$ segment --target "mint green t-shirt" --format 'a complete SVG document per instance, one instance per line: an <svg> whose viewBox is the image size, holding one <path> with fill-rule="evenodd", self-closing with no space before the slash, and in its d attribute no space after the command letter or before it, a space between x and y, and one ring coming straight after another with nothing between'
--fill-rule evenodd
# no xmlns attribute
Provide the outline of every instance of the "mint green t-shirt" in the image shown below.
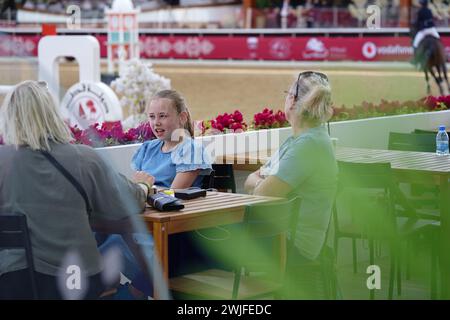
<svg viewBox="0 0 450 320"><path fill-rule="evenodd" d="M324 245L331 216L332 208L337 186L337 165L331 141L325 127L319 126L310 129L296 137L292 135L283 143L279 149L261 169L261 174L265 176L274 175L292 187L291 196L299 196L302 200L299 214L295 244L301 254L310 259L316 259Z"/></svg>

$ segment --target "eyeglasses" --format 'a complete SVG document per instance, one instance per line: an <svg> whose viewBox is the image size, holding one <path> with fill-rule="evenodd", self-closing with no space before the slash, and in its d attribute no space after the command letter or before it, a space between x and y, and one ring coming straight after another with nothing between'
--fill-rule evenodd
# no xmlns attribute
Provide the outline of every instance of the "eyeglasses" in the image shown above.
<svg viewBox="0 0 450 320"><path fill-rule="evenodd" d="M37 81L38 85L46 89L48 89L48 83L45 81Z"/></svg>
<svg viewBox="0 0 450 320"><path fill-rule="evenodd" d="M313 75L317 75L318 76L322 79L328 82L328 77L324 73L312 71L307 71L299 73L296 84L296 89L294 97L294 100L297 100L299 92L299 83L302 78L307 78Z"/></svg>

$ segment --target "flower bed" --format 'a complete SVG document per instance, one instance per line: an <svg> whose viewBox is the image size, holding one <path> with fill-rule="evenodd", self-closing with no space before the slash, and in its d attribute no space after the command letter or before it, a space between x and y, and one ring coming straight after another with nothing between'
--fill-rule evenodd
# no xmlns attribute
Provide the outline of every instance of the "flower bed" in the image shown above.
<svg viewBox="0 0 450 320"><path fill-rule="evenodd" d="M255 114L253 119L252 126L255 130L286 127L290 126L283 111L279 110L276 112L267 108L266 108L261 112Z"/></svg>
<svg viewBox="0 0 450 320"><path fill-rule="evenodd" d="M340 121L378 117L393 115L407 114L423 112L440 111L450 109L450 96L446 96L434 97L430 96L416 101L407 101L405 102L381 100L381 103L377 105L372 103L366 102L352 108L347 108L344 106L339 108L335 107L333 116L331 121Z"/></svg>
<svg viewBox="0 0 450 320"><path fill-rule="evenodd" d="M225 133L239 133L247 130L248 126L243 120L243 114L237 110L232 113L226 113L218 115L215 119L209 120L202 120L197 122L195 126L199 135L209 135Z"/></svg>
<svg viewBox="0 0 450 320"><path fill-rule="evenodd" d="M96 123L85 130L81 130L75 126L70 128L75 139L73 143L89 145L96 147L101 147L118 145L138 143L148 140L154 139L155 137L149 124L145 122L135 128L124 131L121 122L106 122L101 125Z"/></svg>
<svg viewBox="0 0 450 320"><path fill-rule="evenodd" d="M378 117L425 112L440 111L450 109L450 96L446 96L434 97L430 96L419 100L402 102L381 100L380 104L364 102L360 105L349 108L343 106L334 108L334 113L331 122L335 122L358 119L364 119ZM285 115L281 110L275 111L265 107L261 112L255 114L251 123L247 125L241 112L237 110L232 113L226 113L218 115L215 119L209 120L203 120L195 122L195 130L196 136L202 136L231 133L239 133L250 130L270 129L288 127L289 125ZM138 143L155 138L149 124L145 122L137 127L124 131L120 122L113 122L111 123L95 124L85 130L81 130L77 128L71 128L76 143L85 144L97 147L101 147L128 144ZM0 144L4 143L0 136Z"/></svg>

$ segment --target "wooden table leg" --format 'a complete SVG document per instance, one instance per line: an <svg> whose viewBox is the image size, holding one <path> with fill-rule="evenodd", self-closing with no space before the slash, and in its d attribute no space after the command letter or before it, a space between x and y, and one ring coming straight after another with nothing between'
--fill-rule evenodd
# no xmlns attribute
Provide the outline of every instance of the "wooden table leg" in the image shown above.
<svg viewBox="0 0 450 320"><path fill-rule="evenodd" d="M162 290L162 286L157 285L157 279L161 279L161 271L163 275L163 284L161 285L166 286L168 282L168 226L166 222L162 223L157 222L153 224L153 233L155 248L155 264L153 269L154 277L154 299L160 299L165 296L160 291L161 288Z"/></svg>
<svg viewBox="0 0 450 320"><path fill-rule="evenodd" d="M440 252L440 270L442 278L441 284L442 286L442 299L450 299L450 231L450 207L449 203L450 197L449 191L448 176L444 175L440 177L440 185L441 189L440 198L441 222Z"/></svg>

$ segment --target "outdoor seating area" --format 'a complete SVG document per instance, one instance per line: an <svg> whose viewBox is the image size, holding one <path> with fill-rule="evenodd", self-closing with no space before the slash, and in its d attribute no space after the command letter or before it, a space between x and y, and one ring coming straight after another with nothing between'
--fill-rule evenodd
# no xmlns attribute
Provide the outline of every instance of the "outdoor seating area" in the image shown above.
<svg viewBox="0 0 450 320"><path fill-rule="evenodd" d="M337 146L336 153L340 173L336 200L340 197L343 188L380 190L376 194L376 200L381 202L380 206L365 204L363 200L359 209L356 203L350 210L357 224L347 225L340 223L349 218L348 213L341 220L342 210L338 204L334 206L332 235L337 279L344 277L343 283L347 283L353 277L351 288L343 286L341 294L344 298L375 299L429 298L433 299L442 298L443 290L441 286L444 282L440 270L442 261L438 258L441 252L436 243L440 233L442 214L441 209L447 206L440 190L445 190L446 178L439 178L448 175L450 169L446 159L436 155L436 132L418 129L414 129L407 133L389 132L386 150L341 147ZM261 157L261 152L232 153L217 157L216 161L232 166L239 173L252 171L264 164L276 150L270 150ZM353 287L358 281L362 283L361 277L369 265L382 265L386 291L366 290L366 295L356 295ZM222 277L228 274L213 273L195 274L191 278L178 278L176 284L190 284L198 278L202 283L215 278L219 285ZM412 249L420 252L420 261L416 261ZM358 217L358 211L364 215Z"/></svg>
<svg viewBox="0 0 450 320"><path fill-rule="evenodd" d="M164 308L166 315L204 317L219 315L218 302L240 317L258 313L281 319L279 306L285 311L313 300L343 308L346 300L450 300L450 87L446 73L446 35L435 27L447 23L449 7L438 1L354 1L234 0L143 1L121 0L92 2L83 1L34 1L0 2L0 24L8 16L0 48L0 175L0 300L66 300L135 301ZM75 12L71 19L60 20L69 4ZM183 30L194 24L199 29Z"/></svg>
<svg viewBox="0 0 450 320"><path fill-rule="evenodd" d="M450 231L446 229L450 206L448 200L450 159L436 154L437 126L424 123L442 123L449 111L441 111L434 114L428 113L361 120L333 122L323 127L333 142L332 146L337 168L336 185L320 258L297 263L295 238L300 217L302 197L268 196L253 194L245 189L251 174L279 156L278 149L287 140L291 127L217 135L194 137L208 150L212 151L211 171L202 173L201 188L206 189L206 196L181 200L175 210L163 210L149 199L138 223L151 237L152 246L133 240L136 229L129 217L123 217L116 222L99 220L91 225L98 242L101 234L120 234L151 284L150 299L266 299L270 300L289 299L445 299L450 278L446 271L450 260L444 242ZM136 158L144 145L158 141L156 132L142 143L96 149L98 153L114 169L133 179L130 163L140 169ZM30 262L34 253L26 232L30 227L30 220L22 216L20 227L26 238L14 240L7 235L19 222L2 222L0 234L0 246L6 248L25 247ZM128 274L121 273L119 288L102 291L101 299L118 299L122 286L129 287ZM178 272L179 252L184 250L199 259ZM365 127L366 135L357 137L350 133L359 126ZM40 298L34 284L30 288L30 298ZM107 237L99 242L99 248L109 241ZM162 192L171 188L159 186L157 191ZM149 184L142 182L146 191L150 193ZM149 264L148 250L154 252ZM32 272L30 278L31 283L37 282ZM372 130L379 132L374 141ZM91 204L85 200L89 213ZM381 122L384 132L379 131Z"/></svg>
<svg viewBox="0 0 450 320"><path fill-rule="evenodd" d="M328 288L338 285L334 294L326 294L324 289L319 299L410 299L434 299L443 298L445 275L440 272L443 267L440 256L443 252L438 247L442 217L439 208L447 206L441 196L434 194L436 190L432 189L431 196L438 197L432 203L434 207L440 204L436 214L420 216L421 209L418 202L409 200L410 193L404 196L402 183L415 182L419 180L422 184L412 184L417 187L436 183L436 177L450 174L449 164L438 164L442 159L433 152L415 151L414 146L421 148L421 141L416 145L414 140L409 149L402 145L399 151L380 150L337 147L336 152L339 168L338 190L333 212L331 236L334 250L332 266L327 270L336 276L334 281L321 277L320 281L326 281ZM212 269L169 279L170 287L177 298L215 299L226 299L233 298L233 294L242 299L249 298L254 288L256 295L262 294L263 288L271 287L267 281L262 287L256 282L250 282L239 297L235 277L242 275L244 282L251 273L233 273ZM267 158L260 158L257 153L231 154L219 159L234 164L235 169L252 171L255 167L264 164ZM355 289L365 286L368 274L366 272L367 266L376 265L383 269L382 290ZM199 203L208 201L208 197L221 206L233 206L235 201L232 196L209 195L203 200L197 200L191 203L213 213L215 206L205 208ZM282 291L268 293L269 300L282 297ZM405 136L415 137L418 133L402 134L401 142L405 142ZM174 219L189 218L185 215L173 214ZM320 273L321 268L326 267L318 264L312 270ZM400 136L397 132L389 136L391 141ZM353 197L353 204L348 208L349 202L345 197ZM217 221L222 224L224 217L217 215ZM168 215L156 214L167 219L172 219ZM441 190L447 187L438 184L438 189ZM246 222L245 214L241 213L241 218ZM406 192L412 192L410 183ZM445 183L446 179L438 179L441 183ZM193 220L188 224L200 223ZM431 144L435 144L435 139L431 139ZM358 199L354 199L356 190ZM245 210L251 210L252 204ZM199 216L195 219L207 219ZM211 227L206 221L205 227ZM349 218L352 223L346 224ZM243 200L243 196L235 195ZM180 226L188 225L180 222ZM160 243L168 243L165 239Z"/></svg>
<svg viewBox="0 0 450 320"><path fill-rule="evenodd" d="M227 135L218 135L205 141L205 146L215 145L216 156L211 172L203 177L202 188L210 190L205 197L184 201L181 211L161 212L149 201L142 216L144 223L154 242L155 261L159 261L161 269L153 265L148 269L149 277L153 279L152 299L248 299L252 298L277 299L442 299L446 297L447 282L450 278L445 272L449 258L443 241L450 230L445 229L450 207L448 201L450 163L448 157L436 155L436 130L411 127L407 129L400 128L394 123L389 125L403 132L385 131L385 149L344 146L352 142L345 135L344 125L350 127L354 125L352 121L345 123L330 123L328 130L335 141L334 150L338 169L337 186L324 249L326 253L321 259L302 265L304 272L294 278L290 278L295 272L289 262L295 244L292 237L296 234L297 215L302 199L283 200L278 197L262 197L244 193L241 177L259 169L273 156L277 154L277 149L266 149L287 137L283 132L291 128L262 131L255 141L263 141L263 134L269 135L268 144L264 147L259 142L249 151L227 147L220 153L217 146L225 146L231 142L219 141ZM176 263L171 252L178 252L177 242L169 240L175 235L193 232L202 238L210 239L201 233L225 227L226 240L220 249L200 246L205 253L214 255L220 253L223 270L216 267L173 276L171 264ZM92 230L103 233L121 233L128 245L134 228L126 221L118 223L95 223ZM8 248L24 246L32 257L29 235L22 240L10 240L6 234L15 224L3 223L6 229L0 232L0 246ZM380 268L383 275L369 286L370 267ZM123 147L118 153L106 156L112 161L129 163L131 159L114 158L125 154ZM132 250L137 256L142 254L140 263L148 267L143 249L131 244ZM228 137L251 141L249 134L239 133ZM228 231L228 226L242 225L241 229ZM257 254L262 254L263 264L256 263ZM248 147L252 144L236 142L232 144ZM103 299L110 299L105 290ZM261 249L269 254L256 253Z"/></svg>
<svg viewBox="0 0 450 320"><path fill-rule="evenodd" d="M354 190L350 197L355 197L355 189L358 190L357 204L350 205L353 216L345 215L336 204L333 211L334 235L334 249L337 260L342 265L338 269L338 279L341 271L341 276L358 279L369 265L378 265L377 261L381 258L385 272L388 291L380 299L401 299L402 295L408 296L411 292L409 288L402 287L402 281L411 281L411 263L416 266L418 261L411 262L412 244L419 247L426 246L429 258L420 257L427 262L428 285L421 288L428 294L421 297L435 299L439 297L437 293L438 281L441 286L444 279L438 278L438 258L439 252L437 240L441 233L441 214L420 216L420 202L405 198L400 187L400 183L418 179L426 185L433 184L433 175L448 174L448 164L441 164L440 169L436 167L441 159L432 152L407 152L403 146L401 151L388 151L353 148L337 148L336 153L340 171L337 198L342 201L342 193L349 188ZM369 198L359 198L365 193L360 191L380 189L381 193L376 193L376 200L383 202L378 204ZM447 205L443 203L442 195L436 199L435 189L431 189L434 199L431 203L433 208L440 202L443 209ZM340 248L345 240L346 262L343 266L339 256ZM264 162L266 160L247 154L245 159L247 163ZM361 262L358 262L358 250L363 250L364 264L365 268L361 268ZM243 158L238 156L234 161L240 161L240 169L253 166L244 164ZM377 291L371 290L367 298L374 299ZM348 221L350 217L350 224L341 223L341 219ZM390 259L389 268L386 263L386 258ZM432 158L436 161L435 165L431 164ZM352 295L352 288L346 293ZM348 274L351 269L354 276ZM447 182L441 179L442 184ZM418 238L423 244L418 243ZM422 172L415 175L417 171ZM358 239L361 243L357 244Z"/></svg>

